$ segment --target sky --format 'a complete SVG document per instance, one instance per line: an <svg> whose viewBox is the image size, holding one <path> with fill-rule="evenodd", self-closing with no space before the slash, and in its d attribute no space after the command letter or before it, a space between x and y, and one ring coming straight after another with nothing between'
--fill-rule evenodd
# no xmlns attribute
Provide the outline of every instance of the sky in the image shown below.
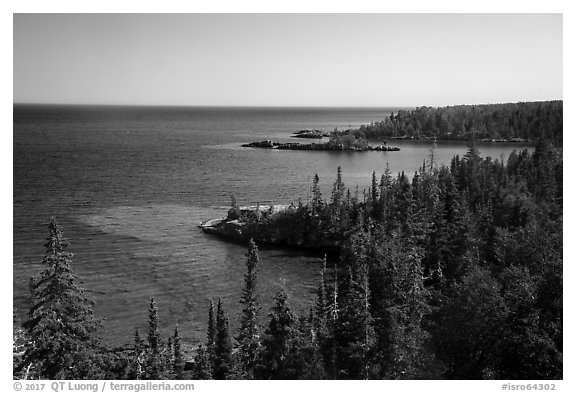
<svg viewBox="0 0 576 393"><path fill-rule="evenodd" d="M43 103L133 105L285 106L435 106L563 99L562 14L13 14L13 101L17 103Z"/></svg>

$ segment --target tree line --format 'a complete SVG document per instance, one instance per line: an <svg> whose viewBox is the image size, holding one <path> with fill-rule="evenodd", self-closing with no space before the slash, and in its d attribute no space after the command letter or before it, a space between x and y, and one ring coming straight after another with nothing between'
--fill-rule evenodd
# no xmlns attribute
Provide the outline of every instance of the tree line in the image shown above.
<svg viewBox="0 0 576 393"><path fill-rule="evenodd" d="M563 136L563 101L547 101L545 102L526 102L499 104L473 105L460 105L435 108L425 106L410 110L401 110L387 117L380 121L361 126L357 129L344 131L337 134L351 135L360 140L364 139L380 141L395 137L420 138L429 139L434 138L450 140L467 140L478 139L511 140L518 138L529 141L535 141L542 137L558 146L562 146Z"/></svg>
<svg viewBox="0 0 576 393"><path fill-rule="evenodd" d="M562 151L541 141L532 154L525 150L511 153L506 163L481 157L474 144L463 157L455 156L447 167L436 165L434 149L411 179L403 172L393 177L387 167L380 176L373 172L371 187L362 193L345 187L339 167L329 199L322 196L316 174L308 202L279 216L256 217L254 223L268 229L288 223L293 236L338 244L338 252L322 259L315 304L304 314L294 312L284 288L279 288L270 311L260 309L258 281L259 255L255 241L249 241L241 299L242 311L239 330L231 331L224 304L219 298L208 306L206 339L188 359L183 352L178 325L168 338L160 335L158 311L153 298L150 303L147 335L135 331L134 342L112 349L98 338L99 321L93 315L92 301L86 296L71 268L72 255L55 219L50 220L43 273L30 280L31 306L24 325L14 324L14 378L58 379L530 379L562 379L562 282Z"/></svg>

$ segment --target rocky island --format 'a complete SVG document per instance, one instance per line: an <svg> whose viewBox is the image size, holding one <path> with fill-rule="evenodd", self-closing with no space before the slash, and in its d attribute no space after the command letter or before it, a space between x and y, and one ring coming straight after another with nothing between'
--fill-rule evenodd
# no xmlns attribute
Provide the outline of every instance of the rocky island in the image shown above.
<svg viewBox="0 0 576 393"><path fill-rule="evenodd" d="M320 139L324 137L330 137L330 133L324 132L320 130L314 129L306 129L294 133L293 138L299 138L316 139Z"/></svg>
<svg viewBox="0 0 576 393"><path fill-rule="evenodd" d="M280 143L269 140L263 140L265 141L254 142L241 145L242 147L263 148L283 150L297 150L320 151L357 151L361 152L366 151L399 151L401 148L390 146L386 146L385 144L379 145L366 145L362 146L348 145L341 143L312 143L308 144L294 143Z"/></svg>
<svg viewBox="0 0 576 393"><path fill-rule="evenodd" d="M360 146L348 145L341 143L332 143L329 142L325 143L314 143L308 144L288 143L275 145L278 150L299 150L322 151L355 151L359 152L370 151L399 151L401 148L390 146L386 146L385 144L377 145L368 145Z"/></svg>
<svg viewBox="0 0 576 393"><path fill-rule="evenodd" d="M297 143L280 143L267 140L242 144L241 147L262 148L285 150L297 150L320 151L355 151L359 152L372 151L399 151L400 148L392 146L387 146L387 142L377 145L371 145L365 140L348 136L346 137L332 136L328 142L322 143L311 143L307 144Z"/></svg>
<svg viewBox="0 0 576 393"><path fill-rule="evenodd" d="M327 134L319 130L302 130L294 133L293 137L319 139L329 135L329 141L322 143L296 143L292 142L284 143L273 142L272 140L266 140L242 144L241 147L262 148L285 150L297 150L320 151L355 151L359 152L372 151L399 151L400 148L387 145L387 141L383 141L377 145L371 145L365 138L350 134L346 134L335 132Z"/></svg>

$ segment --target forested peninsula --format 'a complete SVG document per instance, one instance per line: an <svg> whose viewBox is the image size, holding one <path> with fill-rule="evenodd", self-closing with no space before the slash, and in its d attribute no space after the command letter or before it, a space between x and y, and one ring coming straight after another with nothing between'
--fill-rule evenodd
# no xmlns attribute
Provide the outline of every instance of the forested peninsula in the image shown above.
<svg viewBox="0 0 576 393"><path fill-rule="evenodd" d="M294 133L293 137L298 138L317 139L328 138L327 142L309 143L281 143L268 140L246 143L241 147L265 148L285 150L330 151L399 151L400 147L388 146L389 140L446 140L459 141L535 143L539 139L544 139L555 145L562 145L563 115L563 101L548 101L542 102L451 106L435 108L423 106L412 110L401 110L386 117L380 121L372 122L354 129L341 130L335 129L330 133L319 130L302 130Z"/></svg>
<svg viewBox="0 0 576 393"><path fill-rule="evenodd" d="M540 124L542 134L521 135L537 140L533 153L523 150L511 153L506 162L483 157L473 141L464 157L455 156L448 165L438 165L433 152L414 175L391 173L386 167L372 173L371 188L362 194L345 186L339 167L329 196L321 195L319 177L315 175L310 196L295 206L241 208L234 200L228 216L205 227L236 222L239 239L247 245L244 281L240 327L231 332L224 303L218 298L206 305L206 316L192 316L206 321L206 340L185 354L178 325L169 336L158 329L161 312L151 298L147 332L135 331L133 342L114 348L97 338L101 322L93 314L93 304L72 269L72 255L55 219L49 221L43 272L30 280L31 305L26 322L14 321L13 378L68 379L563 379L563 240L563 163L561 138L547 122L561 103L504 104L509 124L515 117L513 108L522 108L533 126ZM279 288L270 311L260 309L258 280L258 242L300 246L315 245L327 254L318 273L316 302L300 314L292 308L285 288ZM476 126L476 110L468 109L464 123Z"/></svg>
<svg viewBox="0 0 576 393"><path fill-rule="evenodd" d="M374 141L385 140L390 138L407 139L418 139L461 140L468 141L475 140L508 142L533 141L544 139L555 145L561 145L563 138L563 101L545 101L543 102L529 102L477 105L460 105L435 108L425 106L410 110L401 110L379 121L361 126L357 129L339 131L340 134L351 135L356 138L363 138Z"/></svg>

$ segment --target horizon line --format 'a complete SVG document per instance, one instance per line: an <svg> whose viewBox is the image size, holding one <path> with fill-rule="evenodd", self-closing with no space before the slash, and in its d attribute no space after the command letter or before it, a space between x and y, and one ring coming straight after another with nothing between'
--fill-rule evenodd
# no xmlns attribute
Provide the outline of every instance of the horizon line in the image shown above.
<svg viewBox="0 0 576 393"><path fill-rule="evenodd" d="M473 103L475 104L463 103L444 105L368 105L364 106L352 105L348 106L344 105L234 105L226 104L222 105L206 104L113 104L91 103L61 103L31 102L13 102L13 106L61 106L84 107L125 107L140 108L154 107L177 108L268 108L272 109L276 108L313 109L328 109L332 108L336 109L345 108L370 109L387 108L405 108L434 107L439 108L443 107L466 106L494 105L505 104L531 103L552 102L558 101L563 103L563 99L550 99L546 100L522 101L495 102Z"/></svg>
<svg viewBox="0 0 576 393"><path fill-rule="evenodd" d="M109 107L180 107L185 108L189 107L206 108L370 108L387 108L391 107L398 108L411 108L416 106L369 105L365 106L353 105L348 106L344 105L245 105L225 104L221 105L213 104L113 104L91 103L57 103L35 102L13 102L13 105L56 106L74 106Z"/></svg>

